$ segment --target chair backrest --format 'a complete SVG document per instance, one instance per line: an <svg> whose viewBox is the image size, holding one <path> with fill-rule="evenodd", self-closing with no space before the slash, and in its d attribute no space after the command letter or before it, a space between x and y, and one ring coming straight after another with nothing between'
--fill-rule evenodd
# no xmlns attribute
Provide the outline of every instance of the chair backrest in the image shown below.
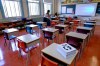
<svg viewBox="0 0 100 66"><path fill-rule="evenodd" d="M73 18L69 17L66 19L70 22L73 20L71 19Z"/></svg>
<svg viewBox="0 0 100 66"><path fill-rule="evenodd" d="M32 28L30 27L26 27L26 32L27 32L31 34L33 33L32 30Z"/></svg>
<svg viewBox="0 0 100 66"><path fill-rule="evenodd" d="M75 19L73 20L74 24L78 24L80 22Z"/></svg>
<svg viewBox="0 0 100 66"><path fill-rule="evenodd" d="M51 36L51 38L53 34L54 33L50 32L43 31L44 35L44 37L49 36L47 37Z"/></svg>
<svg viewBox="0 0 100 66"><path fill-rule="evenodd" d="M62 34L64 30L64 28L63 27L59 27L55 26L56 29L59 29L59 33Z"/></svg>
<svg viewBox="0 0 100 66"><path fill-rule="evenodd" d="M57 63L53 61L52 61L46 57L42 54L42 59L41 66L58 66L58 63Z"/></svg>

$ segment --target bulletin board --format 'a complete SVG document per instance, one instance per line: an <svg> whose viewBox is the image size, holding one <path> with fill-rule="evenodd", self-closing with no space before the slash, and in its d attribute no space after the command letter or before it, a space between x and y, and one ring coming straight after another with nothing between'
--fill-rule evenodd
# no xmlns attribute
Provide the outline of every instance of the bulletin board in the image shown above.
<svg viewBox="0 0 100 66"><path fill-rule="evenodd" d="M61 14L75 14L75 11L76 5L62 5L61 8Z"/></svg>

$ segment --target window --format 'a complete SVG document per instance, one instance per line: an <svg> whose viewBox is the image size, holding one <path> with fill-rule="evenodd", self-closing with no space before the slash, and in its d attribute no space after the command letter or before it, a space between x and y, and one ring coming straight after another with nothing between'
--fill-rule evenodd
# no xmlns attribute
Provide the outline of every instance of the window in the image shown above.
<svg viewBox="0 0 100 66"><path fill-rule="evenodd" d="M40 10L39 5L39 1L33 0L28 0L29 13L30 17L32 15L40 15Z"/></svg>
<svg viewBox="0 0 100 66"><path fill-rule="evenodd" d="M50 3L44 3L44 14L46 14L48 9L49 11L50 9L50 15L52 10L52 8L51 10L52 4Z"/></svg>
<svg viewBox="0 0 100 66"><path fill-rule="evenodd" d="M1 0L4 12L6 18L7 17L16 17L21 16L21 14L20 1L18 0Z"/></svg>

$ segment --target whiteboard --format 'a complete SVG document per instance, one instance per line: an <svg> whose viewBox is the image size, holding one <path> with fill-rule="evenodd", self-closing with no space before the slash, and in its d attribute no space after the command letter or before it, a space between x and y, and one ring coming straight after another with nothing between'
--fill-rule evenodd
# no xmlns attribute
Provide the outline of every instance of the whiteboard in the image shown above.
<svg viewBox="0 0 100 66"><path fill-rule="evenodd" d="M67 13L73 13L73 8L67 8Z"/></svg>
<svg viewBox="0 0 100 66"><path fill-rule="evenodd" d="M63 6L62 9L62 13L66 13L66 6Z"/></svg>
<svg viewBox="0 0 100 66"><path fill-rule="evenodd" d="M75 15L84 16L95 16L97 5L97 3L92 3L88 4L77 4L76 7Z"/></svg>

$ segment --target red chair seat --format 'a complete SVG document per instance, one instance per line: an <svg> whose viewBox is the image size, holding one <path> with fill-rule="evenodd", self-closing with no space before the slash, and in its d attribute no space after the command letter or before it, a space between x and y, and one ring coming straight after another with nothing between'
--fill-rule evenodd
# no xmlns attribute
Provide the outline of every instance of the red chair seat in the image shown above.
<svg viewBox="0 0 100 66"><path fill-rule="evenodd" d="M52 61L46 57L42 54L42 59L41 66L58 66L58 63L57 63L53 61Z"/></svg>

